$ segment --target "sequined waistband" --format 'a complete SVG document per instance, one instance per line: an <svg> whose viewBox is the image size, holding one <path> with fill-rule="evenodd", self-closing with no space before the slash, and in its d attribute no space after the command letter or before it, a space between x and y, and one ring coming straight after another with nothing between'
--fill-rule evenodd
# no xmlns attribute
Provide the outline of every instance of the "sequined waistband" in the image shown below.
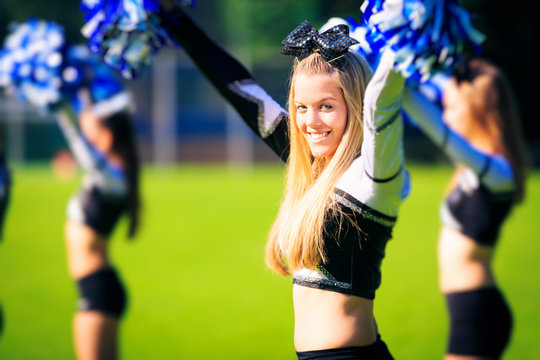
<svg viewBox="0 0 540 360"><path fill-rule="evenodd" d="M303 269L296 271L293 275L293 283L299 285L327 290L337 290L340 292L344 291L348 292L352 289L352 285L349 283L338 281L334 277L321 267L316 268L318 269L313 270L307 269Z"/></svg>

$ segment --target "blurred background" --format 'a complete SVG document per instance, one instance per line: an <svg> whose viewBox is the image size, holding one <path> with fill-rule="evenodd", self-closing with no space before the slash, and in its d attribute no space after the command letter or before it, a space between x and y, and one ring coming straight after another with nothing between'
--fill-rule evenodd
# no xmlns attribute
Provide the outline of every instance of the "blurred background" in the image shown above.
<svg viewBox="0 0 540 360"><path fill-rule="evenodd" d="M137 106L136 126L144 161L154 163L197 162L201 161L243 163L254 161L278 161L276 157L239 121L236 113L228 107L218 94L181 50L170 47L160 52L151 71L135 81L129 82L128 87L135 95ZM188 11L196 21L213 38L250 69L258 81L277 102L285 106L290 59L279 54L281 40L305 18L318 28L332 16L360 18L361 0L296 0L292 2L281 0L198 0L197 7ZM533 1L521 1L517 7L503 0L465 0L461 4L473 14L474 25L487 36L482 55L496 63L506 71L517 93L523 117L523 125L535 163L540 163L540 123L537 119L535 86L540 79L537 67L540 38L538 25L534 18ZM38 114L34 109L6 97L0 97L0 122L9 162L26 162L47 161L66 146L53 118ZM64 26L68 41L73 44L86 43L80 32L83 21L78 1L49 0L45 1L1 0L0 5L0 39L5 38L10 22L25 21L32 16L55 21ZM437 151L424 151L432 145L415 131L409 129L405 139L411 159L428 162L438 160Z"/></svg>
<svg viewBox="0 0 540 360"><path fill-rule="evenodd" d="M143 218L142 229L135 242L126 241L126 224L122 222L111 238L111 257L125 281L131 298L121 332L122 359L294 359L291 279L274 275L264 265L264 243L279 205L284 181L282 163L248 129L181 50L171 47L160 52L151 71L126 85L136 98L136 129L144 165L142 176ZM53 117L43 114L11 97L0 95L0 135L15 182L0 250L0 307L4 313L0 323L0 360L73 359L71 321L77 297L76 288L67 273L63 235L66 202L80 186L81 174L71 162L66 143ZM487 36L482 55L503 68L517 92L530 154L535 167L528 184L526 201L516 209L503 229L495 263L498 280L514 310L515 329L507 355L508 359L540 359L537 339L540 332L540 267L538 261L540 229L534 225L540 211L540 127L536 110L540 41L534 1L468 0L461 3L474 15L474 25ZM439 359L443 356L448 326L444 303L437 284L436 241L439 228L438 207L452 169L444 157L418 131L407 127L404 140L413 187L410 197L404 204L383 264L383 282L377 294L375 314L383 337L396 359ZM250 69L257 80L276 101L285 106L291 59L279 55L281 40L305 18L318 28L332 16L360 18L360 0L197 0L197 7L187 11L206 32ZM4 39L11 23L34 17L61 23L71 44L86 43L80 32L83 21L77 0L0 0L0 39Z"/></svg>

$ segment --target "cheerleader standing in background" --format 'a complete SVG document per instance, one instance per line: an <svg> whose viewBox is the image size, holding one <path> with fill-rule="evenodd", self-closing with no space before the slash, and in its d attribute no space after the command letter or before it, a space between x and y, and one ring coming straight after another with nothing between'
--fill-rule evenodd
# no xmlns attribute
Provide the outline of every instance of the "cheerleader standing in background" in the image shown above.
<svg viewBox="0 0 540 360"><path fill-rule="evenodd" d="M76 125L77 120L69 107L59 107L58 112L58 120L64 134L77 161L86 172L81 189L68 203L68 218L65 228L65 234L67 243L68 265L70 274L77 283L80 294L79 306L74 318L74 342L77 359L117 359L118 325L126 306L126 291L116 271L108 259L108 241L114 228L123 214L128 214L130 223L128 234L130 238L136 235L139 219L139 164L134 136L132 129L132 117L128 109L129 101L126 93L119 93L111 98L90 105L78 115L79 130Z"/></svg>
<svg viewBox="0 0 540 360"><path fill-rule="evenodd" d="M244 67L215 44L177 7L161 11L162 24L173 40L182 46L207 77L237 110L248 125L288 164L287 181L283 202L267 243L267 264L281 275L293 274L293 297L295 316L294 344L299 359L393 359L379 334L373 312L373 301L381 280L380 266L402 201L408 190L408 178L404 166L400 105L404 79L392 70L393 54L386 52L374 76L366 60L347 48L356 42L348 37L348 28L340 25L328 31L333 34L326 47L314 45L326 34L319 34L308 40L308 34L318 33L305 21L284 40L284 54L296 56L289 97L289 114L266 94Z"/></svg>
<svg viewBox="0 0 540 360"><path fill-rule="evenodd" d="M502 224L508 217L512 208L524 198L526 170L526 157L516 100L508 81L500 69L485 60L473 59L464 66L462 71L456 73L444 89L442 110L415 90L407 87L404 98L404 109L431 140L445 152L457 167L449 185L446 198L441 207L442 228L440 232L438 252L441 290L446 296L451 326L446 359L499 359L509 342L512 328L512 317L510 309L497 285L492 266L493 255Z"/></svg>
<svg viewBox="0 0 540 360"><path fill-rule="evenodd" d="M112 71L90 54L84 46L70 46L65 41L62 27L53 22L32 19L13 27L13 32L6 39L4 48L1 52L0 84L17 94L24 101L56 114L61 129L77 161L86 173L80 190L69 202L67 210L68 218L65 228L69 274L77 283L80 294L79 303L73 326L75 350L78 359L117 359L118 323L126 307L126 291L108 256L108 240L122 215L127 214L129 218L129 237L135 237L139 223L139 164L132 124L131 99Z"/></svg>
<svg viewBox="0 0 540 360"><path fill-rule="evenodd" d="M5 155L3 147L3 140L0 140L0 243L3 237L3 233L4 223L9 202L11 186L11 179L10 172L6 164ZM1 330L1 324L0 327Z"/></svg>
<svg viewBox="0 0 540 360"><path fill-rule="evenodd" d="M3 227L9 201L10 190L11 186L11 182L9 170L6 165L4 152L3 145L3 140L0 144L0 243L3 238ZM2 336L4 325L4 320L2 304L0 302L0 337Z"/></svg>

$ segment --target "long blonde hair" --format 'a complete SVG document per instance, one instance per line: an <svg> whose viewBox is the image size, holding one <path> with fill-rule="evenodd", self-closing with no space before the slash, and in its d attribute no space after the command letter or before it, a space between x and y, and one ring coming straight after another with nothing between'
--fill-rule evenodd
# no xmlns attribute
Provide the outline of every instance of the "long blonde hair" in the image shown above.
<svg viewBox="0 0 540 360"><path fill-rule="evenodd" d="M268 266L279 274L286 275L290 273L290 269L313 268L326 260L323 239L323 226L327 214L338 211L332 195L335 183L359 154L363 138L363 100L366 87L372 75L372 71L366 60L356 53L350 51L343 57L341 71L328 63L316 52L295 65L291 77L288 103L289 109L289 125L290 153L287 164L286 185L282 202L276 219L270 232L266 248L266 259ZM342 91L347 109L347 124L342 138L334 155L330 158L313 158L308 143L296 125L296 109L294 105L294 84L298 74L313 75L327 75Z"/></svg>

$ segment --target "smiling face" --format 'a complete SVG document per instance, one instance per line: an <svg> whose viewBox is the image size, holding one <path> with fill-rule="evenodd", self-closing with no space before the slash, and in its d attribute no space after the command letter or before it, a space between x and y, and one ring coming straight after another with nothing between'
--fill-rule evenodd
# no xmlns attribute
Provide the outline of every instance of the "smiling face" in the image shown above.
<svg viewBox="0 0 540 360"><path fill-rule="evenodd" d="M314 157L332 157L336 151L345 131L347 123L347 109L342 90L337 85L330 76L321 74L307 75L309 74L298 74L295 79L294 86L294 104L296 111L296 124L299 130L303 135L309 145L311 152Z"/></svg>

